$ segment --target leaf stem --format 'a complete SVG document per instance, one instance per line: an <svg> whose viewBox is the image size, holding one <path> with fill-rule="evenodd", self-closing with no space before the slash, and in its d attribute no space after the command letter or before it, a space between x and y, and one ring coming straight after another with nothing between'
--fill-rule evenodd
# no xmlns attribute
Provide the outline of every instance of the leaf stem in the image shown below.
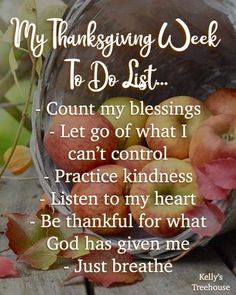
<svg viewBox="0 0 236 295"><path fill-rule="evenodd" d="M25 103L15 104L10 102L6 97L2 97L1 99L0 108L2 108L15 119L19 122L20 122L22 114L20 110L17 107L17 105L25 105ZM31 131L32 130L31 121L28 116L25 119L24 123L24 127L29 131Z"/></svg>
<svg viewBox="0 0 236 295"><path fill-rule="evenodd" d="M30 102L32 95L34 84L36 73L36 61L34 58L32 61L33 64L31 72L30 87L28 95L22 114L21 120L18 128L10 154L2 169L0 173L0 180L1 178L8 166L11 160L17 145L23 128L26 117L27 119L27 114L30 103Z"/></svg>
<svg viewBox="0 0 236 295"><path fill-rule="evenodd" d="M2 101L2 97L4 97L6 93L14 84L14 78L13 78L11 70L10 69L0 81L0 102ZM20 61L19 67L19 71L17 73L19 79L23 78L28 72L29 70L29 63L28 61L23 59L21 63Z"/></svg>
<svg viewBox="0 0 236 295"><path fill-rule="evenodd" d="M13 78L11 70L10 69L0 81L0 103L9 103L8 99L5 96L6 92L14 85L14 78ZM29 67L29 63L26 59L26 57L24 57L22 62L20 62L19 66L19 70L17 74L20 80L22 78L28 73ZM10 107L5 109L6 111L18 121L20 122L21 118L21 112L16 106L12 106ZM25 122L24 123L24 127L30 131L31 131L31 123L29 118L26 118Z"/></svg>

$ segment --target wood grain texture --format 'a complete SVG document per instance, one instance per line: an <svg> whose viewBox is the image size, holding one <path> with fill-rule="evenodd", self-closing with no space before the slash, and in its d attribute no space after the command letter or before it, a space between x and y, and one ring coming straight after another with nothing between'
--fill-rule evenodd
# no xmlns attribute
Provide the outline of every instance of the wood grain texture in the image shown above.
<svg viewBox="0 0 236 295"><path fill-rule="evenodd" d="M224 282L230 285L232 290L236 290L236 278L219 257L212 248L207 247L203 249L198 249L182 260L174 264L174 269L172 274L144 274L144 281L130 286L117 287L106 289L95 284L95 295L131 295L135 294L150 295L185 295L198 294L192 290L191 284L198 283L199 273L221 273L224 277ZM16 263L21 277L17 278L0 280L0 295L43 295L47 294L54 295L86 295L87 293L83 279L79 279L74 285L67 286L63 286L63 282L70 271L62 268L54 269L46 272L34 270L21 263ZM13 212L30 213L35 212L42 190L38 182L34 180L25 182L13 180L9 181L0 181L0 213L9 212ZM222 245L222 249L228 248L235 235L229 234L221 238L222 239L218 244ZM8 248L7 241L4 235L0 234L0 251ZM0 218L0 232L4 231L5 225L5 218ZM8 251L0 254L0 255L9 257L15 259L14 253ZM35 176L35 172L31 170L21 177ZM228 257L234 257L232 261L234 261L236 250L229 252ZM90 295L93 294L93 289L90 284ZM201 292L201 294L218 294L216 293L211 293ZM232 291L226 295L232 295L236 293Z"/></svg>
<svg viewBox="0 0 236 295"><path fill-rule="evenodd" d="M117 295L122 294L131 295L135 294L150 295L179 295L177 294L185 295L208 294L219 294L221 293L207 292L198 293L193 291L192 284L196 283L205 284L209 282L199 282L199 274L204 273L208 274L212 272L215 274L219 273L223 275L224 279L222 282L218 281L218 285L227 284L231 285L231 291L226 293L227 295L231 295L235 294L236 286L236 278L231 272L223 263L212 249L206 248L196 250L187 257L184 258L180 261L174 264L173 271L171 274L154 274L145 274L145 280L132 286L117 287L109 289L105 289L98 286L95 287L95 295Z"/></svg>
<svg viewBox="0 0 236 295"><path fill-rule="evenodd" d="M53 295L83 295L87 294L86 291L83 278L82 278L76 286L63 286L63 282L70 272L70 270L64 270L63 268L46 271L33 270L22 263L17 263L17 268L19 272L20 278L0 279L0 295L44 295L48 294ZM25 181L8 180L0 182L0 214L7 212L34 213L42 193L42 190L38 182L34 180L25 182ZM3 234L0 234L0 251L8 248L8 244L7 240ZM0 254L0 255L5 256L15 260L14 252L7 251ZM0 223L0 231L3 232L5 228L6 222L5 218L1 216ZM35 175L32 169L20 177L31 177Z"/></svg>
<svg viewBox="0 0 236 295"><path fill-rule="evenodd" d="M219 237L212 242L212 245L222 259L234 273L236 276L236 232L234 229L234 231L227 233L222 236Z"/></svg>

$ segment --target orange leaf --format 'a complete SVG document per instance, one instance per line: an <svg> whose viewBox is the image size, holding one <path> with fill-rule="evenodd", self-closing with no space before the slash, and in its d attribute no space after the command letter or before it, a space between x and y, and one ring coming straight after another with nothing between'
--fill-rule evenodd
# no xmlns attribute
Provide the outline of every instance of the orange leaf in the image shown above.
<svg viewBox="0 0 236 295"><path fill-rule="evenodd" d="M98 250L92 251L87 255L81 258L82 264L83 264L82 269L77 269L69 275L65 282L67 282L77 277L82 276L90 280L101 284L105 287L108 287L116 283L120 283L131 284L137 281L143 280L143 276L138 272L129 272L131 271L123 272L113 272L113 263L112 259L115 259L117 263L123 264L124 263L133 263L133 256L127 253L123 254L118 254L116 248L112 248L111 250ZM92 263L95 267L95 265L101 265L102 263L106 263L106 271L99 271L89 272L84 268L84 264L88 265Z"/></svg>
<svg viewBox="0 0 236 295"><path fill-rule="evenodd" d="M25 146L18 145L15 150L11 159L7 167L10 172L15 175L19 175L25 172L32 164L32 160L31 153L29 148ZM12 151L12 147L5 152L3 157L5 162L7 162Z"/></svg>
<svg viewBox="0 0 236 295"><path fill-rule="evenodd" d="M49 198L46 194L43 194L40 198L41 201L39 202L37 207L36 214L38 217L39 219L41 215L42 214L53 214L54 212L54 208L52 208L50 199Z"/></svg>
<svg viewBox="0 0 236 295"><path fill-rule="evenodd" d="M6 257L0 257L0 278L15 277L19 276L18 275L18 273L16 269L15 264L13 261Z"/></svg>

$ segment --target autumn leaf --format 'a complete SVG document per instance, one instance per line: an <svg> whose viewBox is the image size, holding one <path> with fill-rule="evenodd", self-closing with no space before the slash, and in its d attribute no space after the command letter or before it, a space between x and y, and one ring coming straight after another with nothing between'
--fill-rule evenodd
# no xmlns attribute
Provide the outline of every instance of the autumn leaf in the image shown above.
<svg viewBox="0 0 236 295"><path fill-rule="evenodd" d="M28 20L30 22L36 23L36 17L37 19L36 11L36 7L35 0L24 0L24 1L20 7L19 11L17 13L17 17L18 17L20 21ZM13 44L15 29L13 28L15 27L10 24L7 29L3 36L2 40L9 43ZM23 40L23 33L21 36L21 40Z"/></svg>
<svg viewBox="0 0 236 295"><path fill-rule="evenodd" d="M207 200L224 200L227 198L229 191L217 186L212 179L208 174L204 168L199 169L198 167L196 170L196 172L198 185L200 194Z"/></svg>
<svg viewBox="0 0 236 295"><path fill-rule="evenodd" d="M205 165L206 167L206 171L209 176L214 183L214 184L223 189L230 190L232 190L236 188L236 159L230 158L226 158L228 159L219 159L211 162Z"/></svg>
<svg viewBox="0 0 236 295"><path fill-rule="evenodd" d="M18 273L16 269L15 264L13 261L6 257L0 257L0 278L1 278L17 277Z"/></svg>
<svg viewBox="0 0 236 295"><path fill-rule="evenodd" d="M70 227L67 226L66 217L66 216L56 213L55 213L51 216L54 218L59 218L60 220L60 227L54 227L52 226L47 229L47 232L48 236L54 236L58 237L59 240L66 240L73 236L74 234L83 232L82 231L82 227L81 229Z"/></svg>
<svg viewBox="0 0 236 295"><path fill-rule="evenodd" d="M41 218L41 214L52 214L54 213L54 209L51 205L51 201L50 200L46 194L43 194L40 198L40 202L39 202L36 210L36 214L39 219Z"/></svg>
<svg viewBox="0 0 236 295"><path fill-rule="evenodd" d="M104 287L108 287L114 284L118 283L131 284L137 281L143 280L143 276L138 272L129 272L131 271L123 272L117 272L117 273L113 271L113 264L112 259L115 259L117 263L123 264L124 263L133 263L133 256L127 253L123 254L118 254L116 248L112 248L111 250L98 250L92 251L87 255L81 258L81 261L86 264L90 263L94 264L95 263L101 264L102 263L106 263L106 272L86 272L83 268L81 271L77 269L69 275L65 282L66 283L77 277L82 276L94 282L102 284Z"/></svg>
<svg viewBox="0 0 236 295"><path fill-rule="evenodd" d="M18 260L27 264L33 267L34 268L42 270L48 270L50 266L54 264L55 263L57 259L57 255L59 252L59 250L52 250L48 248L47 244L48 238L45 238L35 243L33 246L26 250L23 254L18 257Z"/></svg>
<svg viewBox="0 0 236 295"><path fill-rule="evenodd" d="M67 7L63 1L61 0L36 0L37 14L37 26L38 34L44 34L46 39L48 40L48 42L44 44L44 49L43 56L47 56L47 55L49 51L52 47L52 24L46 20L53 17L56 18L62 18L63 15Z"/></svg>
<svg viewBox="0 0 236 295"><path fill-rule="evenodd" d="M48 41L44 45L44 49L43 56L46 56L48 52L52 47L51 45L52 33L52 27L51 23L46 20L49 18L61 18L66 10L67 6L62 0L25 0L22 5L17 15L20 21L27 20L31 23L37 24L37 34L41 35L43 34ZM2 39L6 42L13 43L14 33L14 25L9 25L9 26ZM42 65L41 60L39 60L37 64L37 73L40 74ZM21 40L24 40L24 37L22 33Z"/></svg>
<svg viewBox="0 0 236 295"><path fill-rule="evenodd" d="M8 219L6 235L9 241L9 246L12 251L18 255L22 254L33 245L40 240L44 238L46 234L46 230L41 227L41 222L36 216L32 215L23 214L15 213L11 213L5 215ZM34 222L34 224L31 223Z"/></svg>
<svg viewBox="0 0 236 295"><path fill-rule="evenodd" d="M67 240L67 239L72 237L75 233L81 233L83 229L76 229L67 226L66 217L66 216L61 214L57 212L56 213L54 209L51 205L51 202L47 195L45 194L39 199L43 200L39 202L36 213L37 217L41 220L43 216L51 216L51 219L58 218L60 221L60 227L56 227L50 226L52 227L47 228L47 236L54 236L58 237L59 240Z"/></svg>
<svg viewBox="0 0 236 295"><path fill-rule="evenodd" d="M96 242L100 240L102 243L101 239L96 236L88 234L82 233L80 234L76 234L72 237L68 239L68 242L70 242L74 240L77 240L78 242L78 249L75 250L71 249L66 250L59 253L59 256L66 258L73 259L84 256L90 253L90 250L86 249L86 238L90 241L92 241L96 246Z"/></svg>
<svg viewBox="0 0 236 295"><path fill-rule="evenodd" d="M6 235L9 241L9 246L12 251L16 254L21 261L26 263L30 265L35 268L44 270L49 268L57 259L60 249L57 251L53 251L47 248L46 242L49 237L56 237L58 241L67 240L75 234L75 229L66 227L66 216L61 215L58 213L50 213L51 218L59 218L60 222L60 226L58 228L51 226L47 228L42 228L41 223L42 223L41 219L40 219L45 212L42 207L38 216L32 215L14 213L5 215L8 219L7 226ZM70 256L73 252L68 252L66 256ZM80 230L76 229L78 234L80 234ZM73 255L79 255L78 251L77 254L74 253ZM81 249L81 255L83 250Z"/></svg>
<svg viewBox="0 0 236 295"><path fill-rule="evenodd" d="M24 173L32 164L32 160L31 153L29 148L25 146L18 145L15 149L12 157L7 167L10 172L15 175L18 175ZM5 162L7 162L12 151L12 147L5 152L3 157Z"/></svg>
<svg viewBox="0 0 236 295"><path fill-rule="evenodd" d="M196 234L201 238L206 237L211 237L219 233L222 228L224 220L224 214L216 205L209 203L207 203L202 206L198 207L196 207L188 212L187 211L186 217L187 217L191 220L194 218L198 218L199 220L203 217L207 218L206 219L205 223L205 227L195 228L191 228L191 231Z"/></svg>

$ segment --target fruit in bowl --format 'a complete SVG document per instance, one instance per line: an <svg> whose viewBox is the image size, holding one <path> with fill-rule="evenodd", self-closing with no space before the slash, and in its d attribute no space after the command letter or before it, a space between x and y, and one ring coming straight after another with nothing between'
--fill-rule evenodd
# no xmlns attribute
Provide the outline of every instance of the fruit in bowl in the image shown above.
<svg viewBox="0 0 236 295"><path fill-rule="evenodd" d="M201 167L208 162L219 159L224 159L230 157L236 159L236 115L232 115L220 114L222 115L213 116L206 120L193 135L190 146L190 159L192 164L197 167Z"/></svg>
<svg viewBox="0 0 236 295"><path fill-rule="evenodd" d="M44 142L45 148L50 157L59 168L63 169L67 172L77 172L82 173L90 170L98 166L107 164L111 162L111 154L114 149L116 149L118 142L116 137L114 128L109 121L98 113L93 114L95 115L80 115L76 116L68 115L58 115L54 117L51 125L44 138ZM101 130L108 130L108 136L105 138L95 135L94 140L92 135Z"/></svg>
<svg viewBox="0 0 236 295"><path fill-rule="evenodd" d="M141 104L139 100L127 97L114 97L105 101L99 108L98 112L102 112L102 108L107 107L115 107L114 114L109 114L102 113L111 123L115 129L120 128L124 128L129 124L133 124L130 126L131 130L129 136L129 137L122 136L119 139L118 147L120 150L125 149L133 145L142 145L145 141L144 136L139 137L136 131L136 128L144 128L148 116L144 114L142 115L131 115L131 103L138 108L140 108ZM123 109L123 111L119 115L118 108Z"/></svg>
<svg viewBox="0 0 236 295"><path fill-rule="evenodd" d="M115 161L116 164L122 166L126 168L130 171L133 172L137 172L141 170L145 165L154 160L151 152L147 147L139 145L129 146L125 151L126 151L124 159L119 159ZM139 159L134 158L136 157L137 155ZM123 154L125 153L120 152ZM143 159L143 160L141 159L142 157Z"/></svg>
<svg viewBox="0 0 236 295"><path fill-rule="evenodd" d="M171 158L167 161L153 161L145 166L140 172L149 176L155 172L158 173L158 181L151 181L131 184L130 196L142 195L147 196L147 200L146 204L132 205L130 207L131 212L135 221L146 231L153 235L156 235L164 237L171 237L181 233L185 228L180 224L171 226L171 220L181 218L181 214L185 214L197 206L202 205L203 199L199 193L195 173L191 165L187 161Z"/></svg>
<svg viewBox="0 0 236 295"><path fill-rule="evenodd" d="M113 226L107 226L101 227L97 226L90 229L98 234L102 234L106 235L111 234L116 234L125 230L126 230L126 227L121 227L115 216L123 221L128 220L130 211L129 206L125 205L125 200L124 196L128 194L130 186L123 181L123 176L124 172L123 167L116 165L104 165L91 171L100 174L108 173L109 175L114 174L116 179L116 182L97 182L95 183L90 181L86 183L78 183L74 185L72 189L71 194L73 198L73 203L71 207L72 212L74 213L83 220L91 220L94 218L98 218L102 223L105 215L106 215L106 218L111 218L115 220ZM92 205L88 204L84 205L79 204L76 200L76 198L81 198L81 196L95 196L95 200ZM111 205L109 199L107 204L105 204L104 199L105 194L109 196L109 197L115 195L118 197L118 203L115 205Z"/></svg>
<svg viewBox="0 0 236 295"><path fill-rule="evenodd" d="M215 115L222 114L235 114L236 116L236 89L228 88L221 88L216 90L216 91L212 93L206 98L205 103L207 107L211 112L211 113Z"/></svg>
<svg viewBox="0 0 236 295"><path fill-rule="evenodd" d="M182 108L182 112L178 113L178 115L171 115L170 112L167 114L151 115L148 119L145 126L147 130L152 130L156 128L161 132L161 136L153 136L150 131L147 135L146 140L150 149L154 150L161 149L165 146L167 147L167 155L174 158L183 159L188 158L189 154L189 147L191 139L193 135L204 120L205 120L211 115L204 103L195 98L186 96L179 96L168 99L164 101L159 105L163 110L167 107L171 109L178 109ZM171 128L173 130L172 135L170 132Z"/></svg>

